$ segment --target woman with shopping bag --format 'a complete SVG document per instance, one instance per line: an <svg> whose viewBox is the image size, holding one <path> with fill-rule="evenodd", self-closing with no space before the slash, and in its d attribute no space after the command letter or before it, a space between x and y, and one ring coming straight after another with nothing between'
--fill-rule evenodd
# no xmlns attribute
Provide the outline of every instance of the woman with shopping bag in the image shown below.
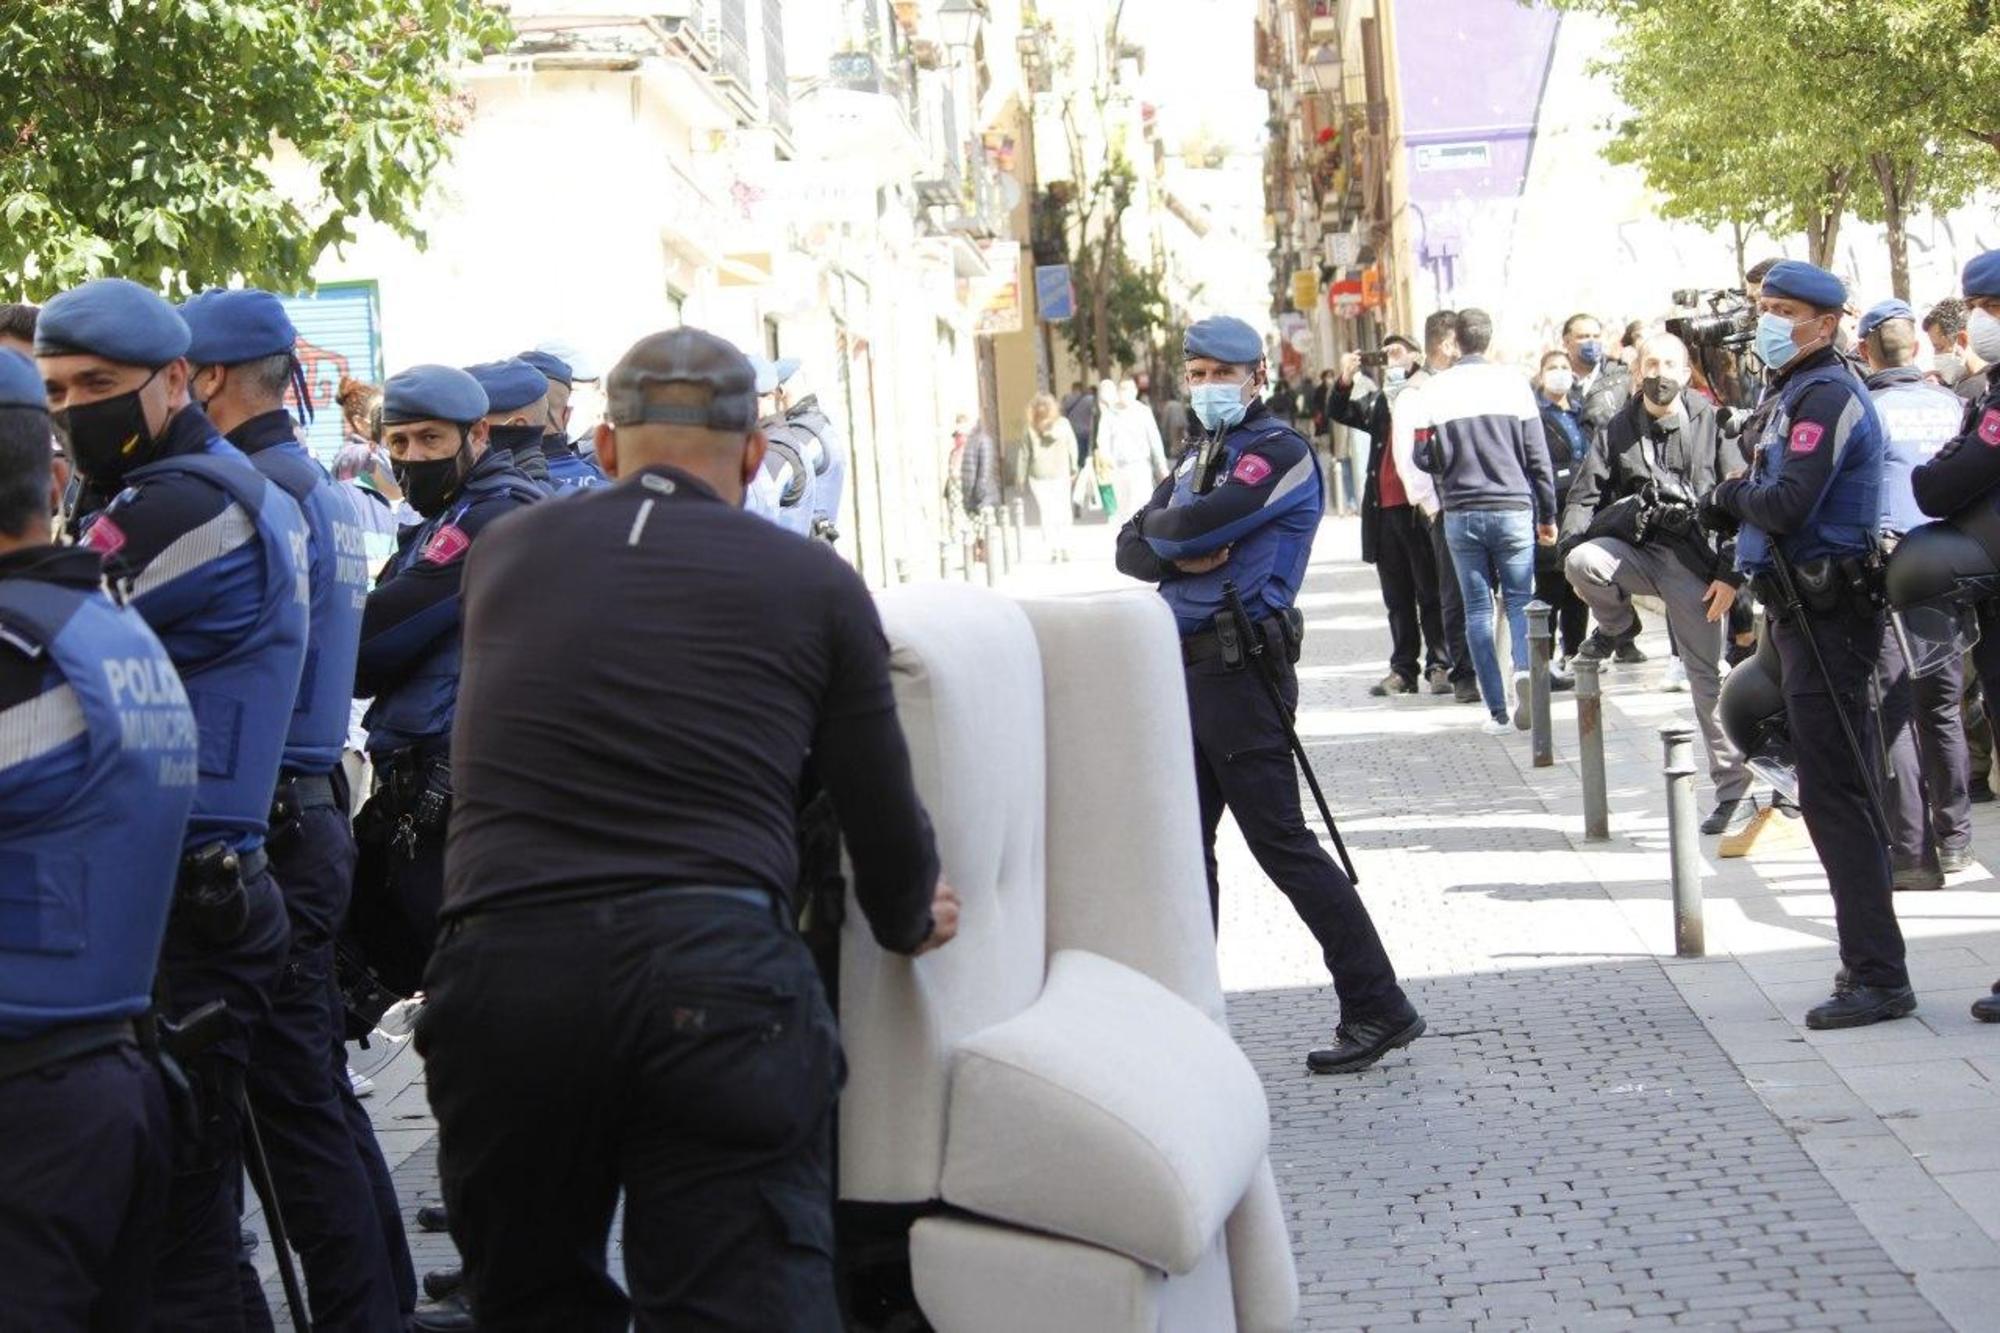
<svg viewBox="0 0 2000 1333"><path fill-rule="evenodd" d="M1053 561L1068 561L1071 557L1070 541L1072 528L1071 493L1078 470L1076 464L1077 444L1073 430L1053 396L1043 392L1030 401L1017 471L1034 501L1045 553Z"/></svg>

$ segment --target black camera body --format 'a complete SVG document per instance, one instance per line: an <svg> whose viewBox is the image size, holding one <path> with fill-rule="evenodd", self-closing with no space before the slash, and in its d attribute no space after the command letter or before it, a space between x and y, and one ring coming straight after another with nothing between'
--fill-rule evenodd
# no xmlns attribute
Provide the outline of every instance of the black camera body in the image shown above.
<svg viewBox="0 0 2000 1333"><path fill-rule="evenodd" d="M1375 370L1386 367L1388 359L1388 354L1386 349L1361 350L1358 354L1360 366L1364 369Z"/></svg>
<svg viewBox="0 0 2000 1333"><path fill-rule="evenodd" d="M1710 348L1734 350L1748 348L1754 343L1757 314L1743 291L1736 289L1679 289L1671 293L1675 306L1697 312L1671 317L1664 322L1665 330L1678 338L1691 349Z"/></svg>

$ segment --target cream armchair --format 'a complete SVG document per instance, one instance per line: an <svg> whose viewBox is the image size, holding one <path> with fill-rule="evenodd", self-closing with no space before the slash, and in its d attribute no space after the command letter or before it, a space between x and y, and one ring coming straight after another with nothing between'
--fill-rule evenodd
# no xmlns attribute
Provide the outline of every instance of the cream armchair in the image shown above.
<svg viewBox="0 0 2000 1333"><path fill-rule="evenodd" d="M1267 1157L1268 1113L1258 1078L1227 1032L1208 911L1184 691L1173 622L1159 599L1147 591L1019 603L963 584L896 588L879 600L892 648L897 704L946 869L965 901L959 938L916 962L881 952L854 910L842 935L840 1015L851 1071L839 1118L842 1200L889 1205L942 1204L911 1229L911 1268L918 1304L943 1333L1027 1330L1281 1330L1293 1324L1298 1296L1288 1234Z"/></svg>

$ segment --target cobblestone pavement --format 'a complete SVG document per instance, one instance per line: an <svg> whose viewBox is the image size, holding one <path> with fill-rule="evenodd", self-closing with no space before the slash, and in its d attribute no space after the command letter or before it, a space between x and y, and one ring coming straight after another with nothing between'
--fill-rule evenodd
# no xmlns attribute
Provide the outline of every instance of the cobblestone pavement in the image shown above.
<svg viewBox="0 0 2000 1333"><path fill-rule="evenodd" d="M1615 843L1585 845L1577 835L1573 729L1558 727L1559 766L1531 770L1525 741L1478 735L1481 710L1425 697L1378 701L1365 692L1385 669L1386 635L1371 572L1353 560L1354 525L1329 523L1302 602L1310 621L1300 726L1363 875L1363 892L1431 1031L1406 1052L1355 1078L1311 1078L1302 1053L1330 1036L1334 1002L1312 941L1225 823L1221 960L1233 1028L1265 1080L1273 1121L1272 1155L1291 1218L1302 1289L1302 1328L1998 1328L2000 1148L1989 1149L2000 1036L1963 1018L1972 977L2000 969L2000 917L1990 885L1928 897L1911 929L1913 969L1945 979L1922 1019L1860 1034L1805 1034L1795 1021L1831 974L1830 906L1806 856L1710 865L1709 960L1673 961L1656 740L1650 727L1685 706L1685 696L1653 695L1647 669L1614 677L1608 706ZM372 1106L407 1210L436 1198L434 1133L413 1052L358 1054L381 1085ZM1096 561L1020 570L1010 587L1047 592L1115 582L1101 544ZM450 1240L411 1233L419 1269L451 1261Z"/></svg>

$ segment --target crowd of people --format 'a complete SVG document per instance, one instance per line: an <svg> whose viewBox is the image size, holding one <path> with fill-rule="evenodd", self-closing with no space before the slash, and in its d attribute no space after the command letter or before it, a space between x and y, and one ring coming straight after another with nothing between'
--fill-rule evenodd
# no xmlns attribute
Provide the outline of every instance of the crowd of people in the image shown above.
<svg viewBox="0 0 2000 1333"><path fill-rule="evenodd" d="M0 313L0 945L0 1226L6 1328L232 1330L271 1326L242 1221L246 1169L287 1266L296 1250L313 1326L367 1330L475 1328L468 1289L490 1302L493 1326L625 1327L629 1307L594 1281L585 1250L603 1243L617 1196L578 1176L531 1180L519 1166L575 1131L567 1110L525 1098L516 1077L540 1059L527 1025L492 1020L510 996L562 1027L556 1046L595 1022L540 991L486 987L482 965L527 920L529 944L559 939L568 906L624 899L618 937L655 939L637 977L576 964L594 1006L621 980L647 985L656 961L798 993L814 965L792 927L793 820L810 748L830 827L847 834L860 901L887 947L915 953L949 941L956 923L894 719L882 632L859 576L830 552L845 464L841 442L812 397L790 395L798 363L755 359L692 329L644 340L609 374L609 417L580 447L568 428L577 367L547 346L465 368L429 364L338 391L345 436L330 473L301 443L314 407L283 301L254 288L204 292L176 307L138 283L104 278ZM626 1181L628 1224L681 1228L689 1189L780 1176L829 1209L827 1119L839 1080L824 999L780 1043L741 1025L628 1036L605 1060L632 1074L631 1097L605 1100L594 1141L610 1152L658 1142L676 1169ZM475 1271L426 1274L421 1308L399 1199L345 1053L393 1000L428 993L417 1032L441 1121L444 1207L418 1210L419 1225L453 1231ZM700 1258L691 1231L632 1274L636 1300L703 1310L740 1273L799 1283L807 1310L833 1308L831 1264L719 1229L711 1211L701 1233L731 1253ZM711 1098L752 1055L792 1085L784 1133L746 1154L741 1122L700 1132L616 1119L644 1099ZM727 709L686 704L697 688L753 701L759 724L696 740ZM478 562L526 561L498 579L482 647ZM793 637L739 632L743 605L763 606ZM661 795L699 786L731 798L697 810ZM634 789L653 816L613 810L616 788ZM561 629L507 623L528 612L567 618ZM642 592L675 602L629 621ZM725 591L723 568L762 583Z"/></svg>
<svg viewBox="0 0 2000 1333"><path fill-rule="evenodd" d="M1811 682L1816 658L1784 659L1783 688L1834 693L1874 761L1822 752L1838 716L1790 720L1800 786L1821 795L1804 813L1842 905L1844 969L1833 1000L1810 1016L1816 1027L1899 1016L1912 1008L1889 893L1936 888L1971 864L1969 803L1992 800L1992 736L1983 701L1995 686L2000 647L1983 638L1977 654L1937 653L1913 674L1905 632L1883 632L1880 566L1906 534L1934 518L1964 522L1992 482L1946 491L1940 478L1967 471L1965 440L2000 441L1989 373L2000 347L2000 256L1968 265L1963 293L1917 311L1897 298L1859 307L1831 274L1795 261L1768 260L1749 270L1734 325L1686 343L1662 322L1629 325L1613 350L1597 317L1578 312L1561 324L1561 340L1517 369L1488 361L1493 321L1476 308L1433 312L1417 340L1394 333L1377 350L1347 352L1295 414L1361 432L1370 444L1359 484L1363 558L1375 566L1391 634L1389 672L1371 691L1380 698L1429 692L1483 708L1488 734L1529 728L1527 605L1537 597L1551 609L1554 689L1572 688L1574 662L1644 663L1636 596L1658 599L1671 649L1661 686L1690 693L1716 798L1700 828L1734 855L1758 819L1797 812L1789 792L1762 788L1719 709L1725 677L1758 651L1757 602L1780 649L1794 620L1770 581L1788 557L1815 578L1835 555L1859 564L1837 577L1874 590L1849 631L1869 666L1853 695ZM1858 480L1849 438L1872 434L1879 450ZM1853 831L1880 841L1881 882L1847 869L1874 859ZM1831 529L1835 507L1815 497L1839 493L1860 518ZM1828 797L1830 768L1840 773L1845 805ZM1507 666L1494 627L1506 621Z"/></svg>

